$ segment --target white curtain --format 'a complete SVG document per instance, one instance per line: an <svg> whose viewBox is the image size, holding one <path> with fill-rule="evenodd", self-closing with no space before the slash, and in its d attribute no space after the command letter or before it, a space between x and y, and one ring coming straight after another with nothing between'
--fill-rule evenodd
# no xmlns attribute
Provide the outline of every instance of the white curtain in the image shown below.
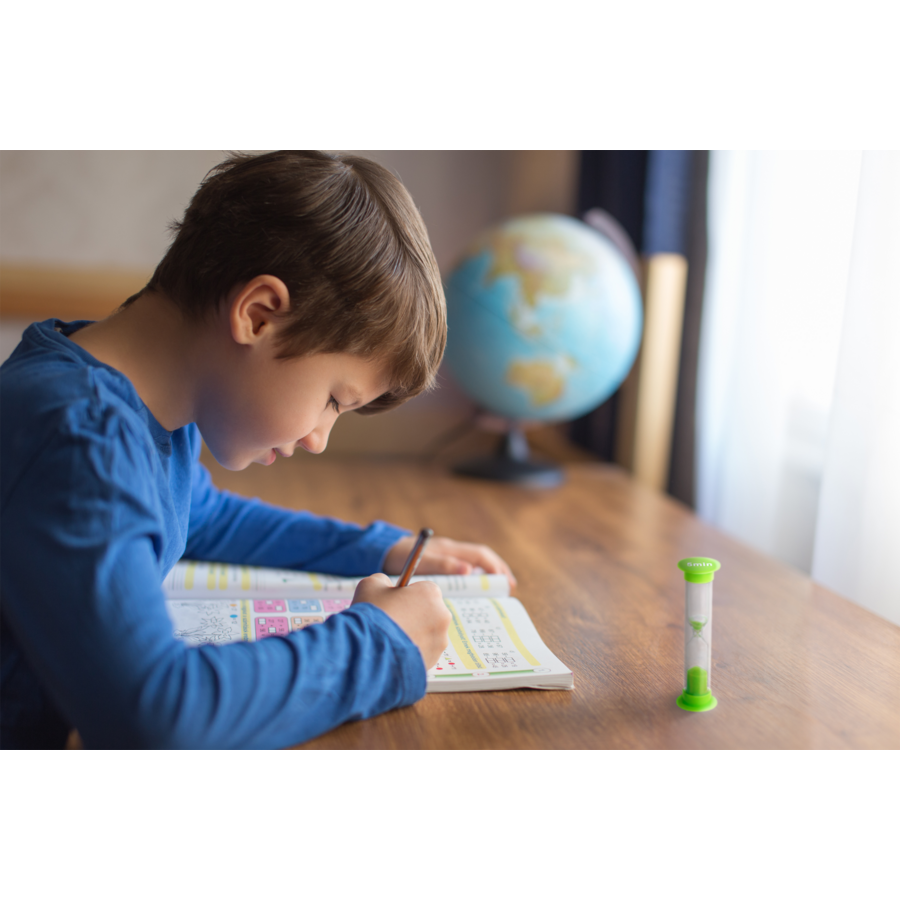
<svg viewBox="0 0 900 900"><path fill-rule="evenodd" d="M900 625L900 562L893 559L900 549L900 154L818 151L715 152L711 155L709 191L709 255L698 374L697 503L699 515L749 544L812 575L814 579Z"/></svg>

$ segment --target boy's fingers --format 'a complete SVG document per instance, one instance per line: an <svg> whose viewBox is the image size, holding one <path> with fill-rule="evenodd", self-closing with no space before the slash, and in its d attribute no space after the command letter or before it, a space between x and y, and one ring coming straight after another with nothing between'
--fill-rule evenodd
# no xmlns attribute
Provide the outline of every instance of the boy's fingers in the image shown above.
<svg viewBox="0 0 900 900"><path fill-rule="evenodd" d="M470 574L474 566L463 559L445 555L431 555L426 552L423 556L419 567L420 573L437 574Z"/></svg>
<svg viewBox="0 0 900 900"><path fill-rule="evenodd" d="M393 583L389 577L383 573L379 572L368 576L366 580L376 581L388 587L392 587Z"/></svg>
<svg viewBox="0 0 900 900"><path fill-rule="evenodd" d="M454 550L455 556L474 566L478 566L488 573L506 574L514 584L515 580L510 568L501 557L489 548L483 545L469 544L460 544Z"/></svg>
<svg viewBox="0 0 900 900"><path fill-rule="evenodd" d="M426 571L432 574L470 574L476 565L491 575L495 573L506 575L512 586L516 586L516 580L507 564L498 556L487 548L476 545L460 545L454 548L456 555L440 554L424 554L420 569L423 573Z"/></svg>
<svg viewBox="0 0 900 900"><path fill-rule="evenodd" d="M354 592L353 603L362 602L371 602L371 600L380 594L379 588L383 592L383 588L393 588L393 583L389 577L382 573L376 573L362 579L358 584Z"/></svg>

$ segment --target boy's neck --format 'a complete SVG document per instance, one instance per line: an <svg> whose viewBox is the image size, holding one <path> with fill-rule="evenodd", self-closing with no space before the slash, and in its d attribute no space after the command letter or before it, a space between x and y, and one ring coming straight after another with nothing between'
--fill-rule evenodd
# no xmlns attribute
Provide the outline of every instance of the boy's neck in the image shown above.
<svg viewBox="0 0 900 900"><path fill-rule="evenodd" d="M99 360L117 370L130 380L139 396L163 428L173 431L195 420L195 395L198 378L195 361L204 358L196 344L201 330L187 319L165 294L148 292L124 308L99 321L72 334L70 339Z"/></svg>

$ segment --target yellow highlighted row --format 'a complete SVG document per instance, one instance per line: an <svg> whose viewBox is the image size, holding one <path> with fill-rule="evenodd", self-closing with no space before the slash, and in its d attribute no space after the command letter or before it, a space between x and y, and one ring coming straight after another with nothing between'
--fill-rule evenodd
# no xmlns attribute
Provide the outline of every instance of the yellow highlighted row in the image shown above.
<svg viewBox="0 0 900 900"><path fill-rule="evenodd" d="M445 598L444 601L452 616L452 620L449 630L451 642L457 656L462 662L468 670L487 668L477 651L471 645L467 634L461 623L455 607L452 602Z"/></svg>
<svg viewBox="0 0 900 900"><path fill-rule="evenodd" d="M241 607L241 639L245 641L253 640L252 618L251 601L247 600L240 601Z"/></svg>
<svg viewBox="0 0 900 900"><path fill-rule="evenodd" d="M209 564L207 578L207 589L211 591L215 589L217 580L219 590L226 590L228 586L228 567L224 564Z"/></svg>
<svg viewBox="0 0 900 900"><path fill-rule="evenodd" d="M539 662L526 648L519 637L511 621L506 614L500 603L496 599L491 599L491 601L513 643L524 658L533 665L538 666Z"/></svg>

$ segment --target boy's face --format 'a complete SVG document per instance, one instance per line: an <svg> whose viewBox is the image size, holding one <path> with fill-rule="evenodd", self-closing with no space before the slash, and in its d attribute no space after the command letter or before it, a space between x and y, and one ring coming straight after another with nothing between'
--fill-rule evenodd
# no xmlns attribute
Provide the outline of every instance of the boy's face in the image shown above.
<svg viewBox="0 0 900 900"><path fill-rule="evenodd" d="M311 453L320 453L325 449L331 429L340 413L366 405L391 388L381 363L344 353L335 353L285 359L261 355L219 374L216 384L211 388L196 420L206 444L218 462L228 470L242 470L254 462L269 466L279 455L289 457L298 446Z"/></svg>

